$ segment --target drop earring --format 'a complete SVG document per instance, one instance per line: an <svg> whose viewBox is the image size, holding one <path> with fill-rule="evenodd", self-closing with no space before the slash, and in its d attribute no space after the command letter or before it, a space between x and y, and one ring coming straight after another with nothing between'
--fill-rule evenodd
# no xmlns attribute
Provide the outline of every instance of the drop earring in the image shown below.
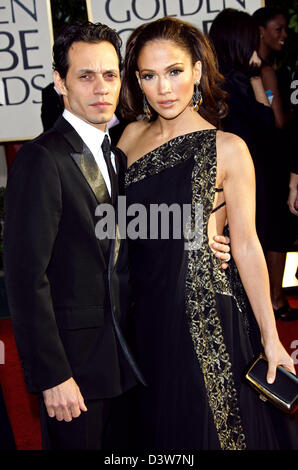
<svg viewBox="0 0 298 470"><path fill-rule="evenodd" d="M147 101L145 94L143 92L143 110L144 114L146 117L149 122L152 116L152 114Z"/></svg>
<svg viewBox="0 0 298 470"><path fill-rule="evenodd" d="M203 101L201 91L199 87L200 83L199 80L197 80L194 85L194 92L192 101L193 105L195 111L198 111Z"/></svg>

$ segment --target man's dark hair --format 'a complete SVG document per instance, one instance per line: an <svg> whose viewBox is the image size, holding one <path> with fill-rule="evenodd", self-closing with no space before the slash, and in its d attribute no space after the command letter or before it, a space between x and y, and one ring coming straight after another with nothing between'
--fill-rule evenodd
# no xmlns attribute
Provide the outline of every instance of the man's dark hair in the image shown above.
<svg viewBox="0 0 298 470"><path fill-rule="evenodd" d="M122 66L121 51L122 42L117 32L106 25L99 23L86 22L84 23L76 22L66 26L57 38L53 47L53 69L57 71L61 78L65 78L69 67L68 53L71 46L75 42L98 43L104 41L110 42L114 47L118 56L120 71Z"/></svg>

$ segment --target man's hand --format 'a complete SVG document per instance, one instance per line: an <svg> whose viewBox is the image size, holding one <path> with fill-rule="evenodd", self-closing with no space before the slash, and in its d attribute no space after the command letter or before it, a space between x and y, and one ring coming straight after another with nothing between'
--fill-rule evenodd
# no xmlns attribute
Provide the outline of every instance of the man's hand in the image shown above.
<svg viewBox="0 0 298 470"><path fill-rule="evenodd" d="M50 389L43 391L43 395L45 404L49 417L55 417L59 421L66 421L68 422L77 417L81 414L81 411L87 411L87 408L85 404L79 388L72 377L64 382Z"/></svg>
<svg viewBox="0 0 298 470"><path fill-rule="evenodd" d="M289 209L291 213L297 216L298 214L298 174L292 173L290 175L289 193L288 198L287 204L288 202Z"/></svg>
<svg viewBox="0 0 298 470"><path fill-rule="evenodd" d="M221 265L222 269L226 269L228 266L227 262L228 263L231 257L229 253L230 251L230 240L228 237L224 236L214 236L213 239L216 243L210 243L211 248L216 251L215 252L215 256L224 262Z"/></svg>

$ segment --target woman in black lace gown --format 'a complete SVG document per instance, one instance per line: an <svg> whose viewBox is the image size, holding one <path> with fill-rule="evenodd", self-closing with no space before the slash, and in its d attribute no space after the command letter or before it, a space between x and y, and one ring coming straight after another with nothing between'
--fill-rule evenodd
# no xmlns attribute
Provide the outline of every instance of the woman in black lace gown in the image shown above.
<svg viewBox="0 0 298 470"><path fill-rule="evenodd" d="M136 354L148 385L146 389L137 389L131 399L130 421L132 433L128 447L142 449L274 449L294 447L290 428L295 425L294 420L285 419L282 413L263 403L243 379L244 372L254 355L260 352L262 343L269 362L267 380L274 381L276 365L280 364L294 372L293 362L279 341L270 299L266 265L254 226L254 172L247 146L238 136L218 131L215 126L224 111L223 93L218 85L220 78L209 43L196 28L173 18L166 18L138 27L127 41L122 100L126 117L131 116L139 120L128 125L118 145L129 156L126 180L127 207L145 212L149 217L141 224L132 219L128 228L131 281L135 307L132 321ZM207 241L215 234L227 230L226 219L228 219L233 257L228 270L223 271ZM191 223L185 223L176 215L186 207L192 207ZM152 214L158 205L163 213L160 225ZM195 218L202 208L202 224ZM166 208L173 212L165 223ZM192 229L195 235L192 239L185 228ZM139 118L143 112L148 116L146 121ZM254 314L249 306L245 291L253 308Z"/></svg>

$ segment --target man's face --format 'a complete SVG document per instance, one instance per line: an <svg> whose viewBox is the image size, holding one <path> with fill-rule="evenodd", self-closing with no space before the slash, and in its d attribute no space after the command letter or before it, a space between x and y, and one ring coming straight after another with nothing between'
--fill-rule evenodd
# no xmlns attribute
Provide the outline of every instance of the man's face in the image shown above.
<svg viewBox="0 0 298 470"><path fill-rule="evenodd" d="M68 54L69 68L65 79L62 79L57 71L54 72L54 79L55 85L59 92L63 95L64 99L65 108L84 121L103 131L105 130L106 124L113 116L118 102L121 84L118 57L115 49L113 45L106 41L98 43L74 42L70 48Z"/></svg>

